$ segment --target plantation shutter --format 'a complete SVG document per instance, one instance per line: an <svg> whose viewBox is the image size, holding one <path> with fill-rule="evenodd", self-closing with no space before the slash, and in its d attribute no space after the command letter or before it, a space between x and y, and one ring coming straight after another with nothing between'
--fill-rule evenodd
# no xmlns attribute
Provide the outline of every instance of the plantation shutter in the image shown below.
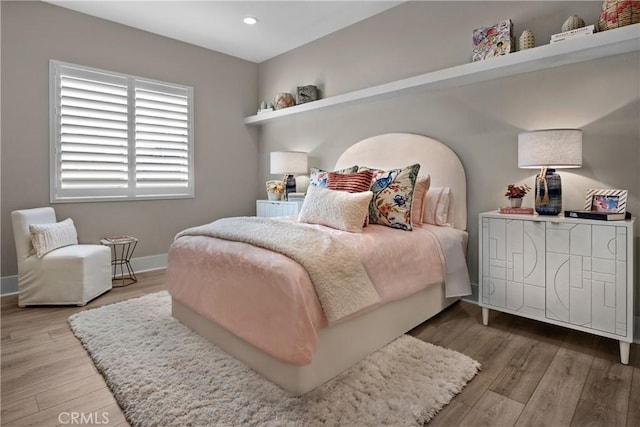
<svg viewBox="0 0 640 427"><path fill-rule="evenodd" d="M158 191L165 192L180 192L189 187L190 178L189 173L190 156L189 141L190 134L189 117L189 91L183 88L167 86L145 81L135 81L135 143L136 187L142 192L152 194Z"/></svg>
<svg viewBox="0 0 640 427"><path fill-rule="evenodd" d="M149 198L193 197L192 124L192 88L147 80L115 73L51 61L51 202L110 200L123 200Z"/></svg>
<svg viewBox="0 0 640 427"><path fill-rule="evenodd" d="M65 67L61 67L59 75L59 92L57 110L59 141L56 148L56 159L59 168L58 183L61 195L91 196L94 188L98 188L111 195L125 195L128 184L128 124L127 79L118 76Z"/></svg>

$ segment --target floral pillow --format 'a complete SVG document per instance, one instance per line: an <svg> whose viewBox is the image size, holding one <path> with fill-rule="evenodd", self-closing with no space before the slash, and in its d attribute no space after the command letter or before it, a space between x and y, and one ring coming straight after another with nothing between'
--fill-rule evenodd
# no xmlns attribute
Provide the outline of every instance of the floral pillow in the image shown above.
<svg viewBox="0 0 640 427"><path fill-rule="evenodd" d="M310 168L310 185L312 185L326 189L328 177L329 172L321 169L315 168ZM358 166L354 166L336 171L334 172L342 174L347 174L354 173L358 171Z"/></svg>
<svg viewBox="0 0 640 427"><path fill-rule="evenodd" d="M412 215L413 195L420 165L416 164L400 169L396 169L384 171L360 166L359 170L371 170L373 174L371 189L373 196L369 210L369 222L373 224L379 224L408 231L412 231Z"/></svg>

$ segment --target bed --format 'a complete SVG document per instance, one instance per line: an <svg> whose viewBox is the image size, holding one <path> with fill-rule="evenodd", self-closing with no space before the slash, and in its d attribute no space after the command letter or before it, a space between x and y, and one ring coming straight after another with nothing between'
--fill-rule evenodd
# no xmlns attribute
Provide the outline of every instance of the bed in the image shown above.
<svg viewBox="0 0 640 427"><path fill-rule="evenodd" d="M385 291L372 279L381 296L382 301L335 322L328 322L313 290L299 285L308 279L303 268L287 257L242 243L212 237L187 235L176 239L170 248L167 272L169 293L172 297L172 313L174 317L284 389L298 396L315 388L404 333L448 307L470 290L465 261L443 262L439 277L435 267L428 267L434 273L423 280L429 282L416 287L416 274L397 274L394 284L395 290ZM367 240L379 235L390 239L432 239L440 248L449 241L446 251L466 253L466 180L463 167L456 154L439 141L419 135L394 133L371 137L349 147L336 161L335 170L358 165L381 169L391 169L419 162L421 174L429 173L432 188L449 188L451 193L450 204L447 214L448 227L426 225L409 232L372 224L365 227L361 237L333 230L327 233L340 235L350 244L361 249L367 246ZM397 273L374 267L383 264L381 259L363 260L363 265L372 276ZM291 263L299 268L284 275L285 268L292 268ZM367 257L383 256L372 250ZM439 248L438 260L443 261L443 250ZM425 253L423 259L436 257ZM421 261L412 260L421 269ZM241 283L251 283L248 289Z"/></svg>

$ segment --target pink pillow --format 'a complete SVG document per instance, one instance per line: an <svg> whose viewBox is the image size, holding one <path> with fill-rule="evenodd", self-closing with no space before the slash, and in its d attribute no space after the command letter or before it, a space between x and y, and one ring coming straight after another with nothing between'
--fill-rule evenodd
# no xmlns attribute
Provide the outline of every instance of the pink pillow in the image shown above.
<svg viewBox="0 0 640 427"><path fill-rule="evenodd" d="M412 224L415 226L422 226L427 197L426 196L428 190L430 186L430 175L425 176L419 176L416 182L413 196L412 215Z"/></svg>
<svg viewBox="0 0 640 427"><path fill-rule="evenodd" d="M451 189L448 187L431 187L427 192L427 198L425 210L424 222L435 225L444 226L449 226L448 218L449 212L451 193Z"/></svg>

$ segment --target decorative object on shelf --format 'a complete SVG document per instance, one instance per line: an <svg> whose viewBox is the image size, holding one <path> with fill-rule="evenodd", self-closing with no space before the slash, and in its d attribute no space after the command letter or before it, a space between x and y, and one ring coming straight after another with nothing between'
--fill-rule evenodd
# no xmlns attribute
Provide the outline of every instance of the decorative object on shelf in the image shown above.
<svg viewBox="0 0 640 427"><path fill-rule="evenodd" d="M551 36L550 43L554 43L566 40L580 37L593 34L595 31L595 24L590 25L560 33L554 34Z"/></svg>
<svg viewBox="0 0 640 427"><path fill-rule="evenodd" d="M308 157L306 152L284 151L270 152L270 170L271 174L284 174L283 182L285 186L284 191L284 199L287 200L287 193L296 192L296 181L293 174L308 174Z"/></svg>
<svg viewBox="0 0 640 427"><path fill-rule="evenodd" d="M519 49L520 51L532 48L535 46L535 39L533 33L529 30L523 30L523 31L519 39Z"/></svg>
<svg viewBox="0 0 640 427"><path fill-rule="evenodd" d="M318 94L318 90L316 86L312 85L308 85L304 86L297 86L297 104L301 104L309 102L315 101L319 98Z"/></svg>
<svg viewBox="0 0 640 427"><path fill-rule="evenodd" d="M509 184L506 191L505 196L510 200L510 206L514 208L520 208L522 204L522 198L532 189L528 185L518 186L513 184Z"/></svg>
<svg viewBox="0 0 640 427"><path fill-rule="evenodd" d="M561 176L555 172L555 168L577 168L582 166L582 131L578 129L548 129L528 132L523 132L518 135L518 163L520 168L541 168L540 173L536 176L535 187L535 211L541 215L558 215L562 212Z"/></svg>
<svg viewBox="0 0 640 427"><path fill-rule="evenodd" d="M603 31L628 25L634 24L640 22L640 1L634 0L605 0L603 3L601 12L598 23L598 30Z"/></svg>
<svg viewBox="0 0 640 427"><path fill-rule="evenodd" d="M275 110L277 110L290 107L295 105L295 101L293 97L290 93L286 93L282 92L283 93L279 93L275 96L273 106Z"/></svg>
<svg viewBox="0 0 640 427"><path fill-rule="evenodd" d="M268 199L272 201L280 200L285 190L285 186L283 181L279 180L270 180L266 182L266 188Z"/></svg>
<svg viewBox="0 0 640 427"><path fill-rule="evenodd" d="M585 26L585 22L583 19L576 15L572 15L564 22L561 28L561 32L565 32L573 30L584 27Z"/></svg>
<svg viewBox="0 0 640 427"><path fill-rule="evenodd" d="M585 205L584 209L590 211L606 213L625 213L627 201L628 192L627 190L613 189L588 189L586 192Z"/></svg>
<svg viewBox="0 0 640 427"><path fill-rule="evenodd" d="M513 25L511 20L507 19L493 26L483 27L477 29L473 31L473 50L472 61L474 62L497 56L505 55L514 51L515 45L513 38Z"/></svg>
<svg viewBox="0 0 640 427"><path fill-rule="evenodd" d="M258 114L269 112L273 111L273 108L269 107L266 102L266 101L263 100L260 104L258 112Z"/></svg>

